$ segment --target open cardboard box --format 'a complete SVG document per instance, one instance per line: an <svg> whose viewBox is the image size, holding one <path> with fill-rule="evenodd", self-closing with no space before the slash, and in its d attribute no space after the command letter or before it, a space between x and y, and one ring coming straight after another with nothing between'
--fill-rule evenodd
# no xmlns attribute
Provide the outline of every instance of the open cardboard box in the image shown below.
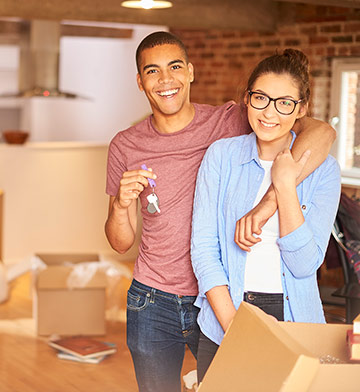
<svg viewBox="0 0 360 392"><path fill-rule="evenodd" d="M360 364L347 363L348 357L346 338L346 332L353 325L337 324L321 324L278 322L255 306L242 302L232 323L197 392L236 392L241 391L252 392L272 391L291 392L317 391L336 392L345 392L360 391Z"/></svg>
<svg viewBox="0 0 360 392"><path fill-rule="evenodd" d="M35 319L37 333L40 335L49 335L53 334L66 335L105 335L105 314L106 286L107 282L105 273L100 270L96 270L96 272L84 287L69 288L68 282L68 278L73 268L71 265L64 265L64 262L78 263L83 262L99 262L99 255L95 254L36 254L48 267L44 269L33 270L33 315Z"/></svg>

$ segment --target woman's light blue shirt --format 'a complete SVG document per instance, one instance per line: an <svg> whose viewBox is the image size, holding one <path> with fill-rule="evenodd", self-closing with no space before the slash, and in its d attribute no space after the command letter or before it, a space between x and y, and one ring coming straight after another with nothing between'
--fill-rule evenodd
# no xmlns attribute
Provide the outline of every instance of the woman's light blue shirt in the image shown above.
<svg viewBox="0 0 360 392"><path fill-rule="evenodd" d="M244 288L244 276L247 253L239 248L234 241L235 226L237 221L253 208L254 202L265 172L260 163L256 143L256 134L247 135L220 140L212 144L205 155L198 173L194 203L192 227L191 254L193 269L198 280L199 292L195 305L201 308L198 318L199 325L203 333L215 343L220 344L223 337L223 331L206 297L205 293L215 286L228 285L233 304L238 308L243 298ZM323 323L325 321L317 283L317 270L323 262L331 231L338 207L340 192L340 169L335 159L329 155L325 162L296 187L305 221L300 227L277 241L281 255L281 275L284 297L284 321Z"/></svg>

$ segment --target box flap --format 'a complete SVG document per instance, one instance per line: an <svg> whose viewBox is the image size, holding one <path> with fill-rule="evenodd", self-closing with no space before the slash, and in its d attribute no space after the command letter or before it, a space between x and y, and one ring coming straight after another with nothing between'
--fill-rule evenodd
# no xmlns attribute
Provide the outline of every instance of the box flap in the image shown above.
<svg viewBox="0 0 360 392"><path fill-rule="evenodd" d="M353 364L334 364L332 365L320 366L319 370L312 384L308 390L308 392L317 392L321 391L332 392L359 392L360 389L359 384L360 366Z"/></svg>
<svg viewBox="0 0 360 392"><path fill-rule="evenodd" d="M330 356L338 359L341 361L348 361L348 355L346 341L346 334L348 329L351 329L351 325L347 324L325 324L303 323L298 323L280 322L279 325L290 335L297 340L315 356L319 358Z"/></svg>
<svg viewBox="0 0 360 392"><path fill-rule="evenodd" d="M37 274L36 285L38 289L63 289L69 287L68 280L72 270L73 269L69 266L54 265L49 268L44 269ZM89 288L104 288L107 282L106 278L106 274L102 271L96 271L96 272L84 287Z"/></svg>
<svg viewBox="0 0 360 392"><path fill-rule="evenodd" d="M318 359L300 355L289 375L285 381L280 391L281 392L299 392L308 391L309 386L310 387L313 380L315 378L319 368L319 363Z"/></svg>
<svg viewBox="0 0 360 392"><path fill-rule="evenodd" d="M294 382L301 374L301 383L305 389L296 389L296 391L305 390L310 385L320 365L318 359L313 356L311 352L306 349L285 331L274 318L266 314L258 308L245 302L242 302L226 335L199 388L199 392L216 392L221 391L236 392L240 389L246 391L277 391L290 391L289 387L294 386Z"/></svg>

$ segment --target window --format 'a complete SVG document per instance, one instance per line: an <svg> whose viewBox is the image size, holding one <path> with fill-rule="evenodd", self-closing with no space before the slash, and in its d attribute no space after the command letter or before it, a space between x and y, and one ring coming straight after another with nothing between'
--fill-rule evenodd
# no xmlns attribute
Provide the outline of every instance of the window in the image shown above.
<svg viewBox="0 0 360 392"><path fill-rule="evenodd" d="M330 117L330 122L337 132L337 139L333 147L332 153L337 159L341 167L343 177L353 178L360 182L360 58L339 58L333 60L332 69L332 87Z"/></svg>

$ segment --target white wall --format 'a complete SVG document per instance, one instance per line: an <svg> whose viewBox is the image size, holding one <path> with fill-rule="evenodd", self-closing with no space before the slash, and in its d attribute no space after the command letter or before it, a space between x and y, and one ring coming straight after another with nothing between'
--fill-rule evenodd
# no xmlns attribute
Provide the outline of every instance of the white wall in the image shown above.
<svg viewBox="0 0 360 392"><path fill-rule="evenodd" d="M14 146L0 145L0 188L4 190L4 250L3 254L5 263L12 263L38 252L89 252L112 253L104 233L104 225L107 215L108 197L105 193L107 146L78 143L35 143L22 146ZM132 251L122 258L132 259L137 251L135 246Z"/></svg>
<svg viewBox="0 0 360 392"><path fill-rule="evenodd" d="M18 46L14 45L0 45L0 94L7 93L15 93L17 90L17 71L19 64L19 58L20 50Z"/></svg>
<svg viewBox="0 0 360 392"><path fill-rule="evenodd" d="M18 46L14 45L0 45L0 94L16 94L18 87L18 71L20 50ZM20 125L21 103L14 99L10 100L5 98L0 98L0 142L2 139L1 131L9 129L18 129Z"/></svg>
<svg viewBox="0 0 360 392"><path fill-rule="evenodd" d="M27 116L23 120L22 127L31 130L31 141L62 141L66 140L77 141L94 141L108 143L118 130L123 130L142 119L150 113L150 108L144 94L139 91L136 82L136 71L135 52L138 45L144 37L154 31L168 29L163 26L142 26L122 25L126 28L134 28L132 39L89 38L85 37L62 37L60 44L60 63L59 86L61 90L78 94L79 99L50 98L32 98L25 103Z"/></svg>
<svg viewBox="0 0 360 392"><path fill-rule="evenodd" d="M0 105L22 108L26 118L24 129L30 129L32 141L40 141L22 146L11 146L0 143L0 189L4 189L4 263L11 263L38 252L112 252L104 233L104 225L107 214L108 197L105 193L107 144L117 131L126 128L149 113L149 106L144 96L137 90L136 79L135 51L138 44L145 36L153 31L167 28L160 26L123 26L135 28L133 38L125 40L77 38L62 38L61 43L60 87L64 90L74 92L92 99L37 98L1 101ZM125 260L136 256L138 240L130 252L121 257ZM73 141L85 141L101 142L94 146ZM68 141L59 144L55 141Z"/></svg>

